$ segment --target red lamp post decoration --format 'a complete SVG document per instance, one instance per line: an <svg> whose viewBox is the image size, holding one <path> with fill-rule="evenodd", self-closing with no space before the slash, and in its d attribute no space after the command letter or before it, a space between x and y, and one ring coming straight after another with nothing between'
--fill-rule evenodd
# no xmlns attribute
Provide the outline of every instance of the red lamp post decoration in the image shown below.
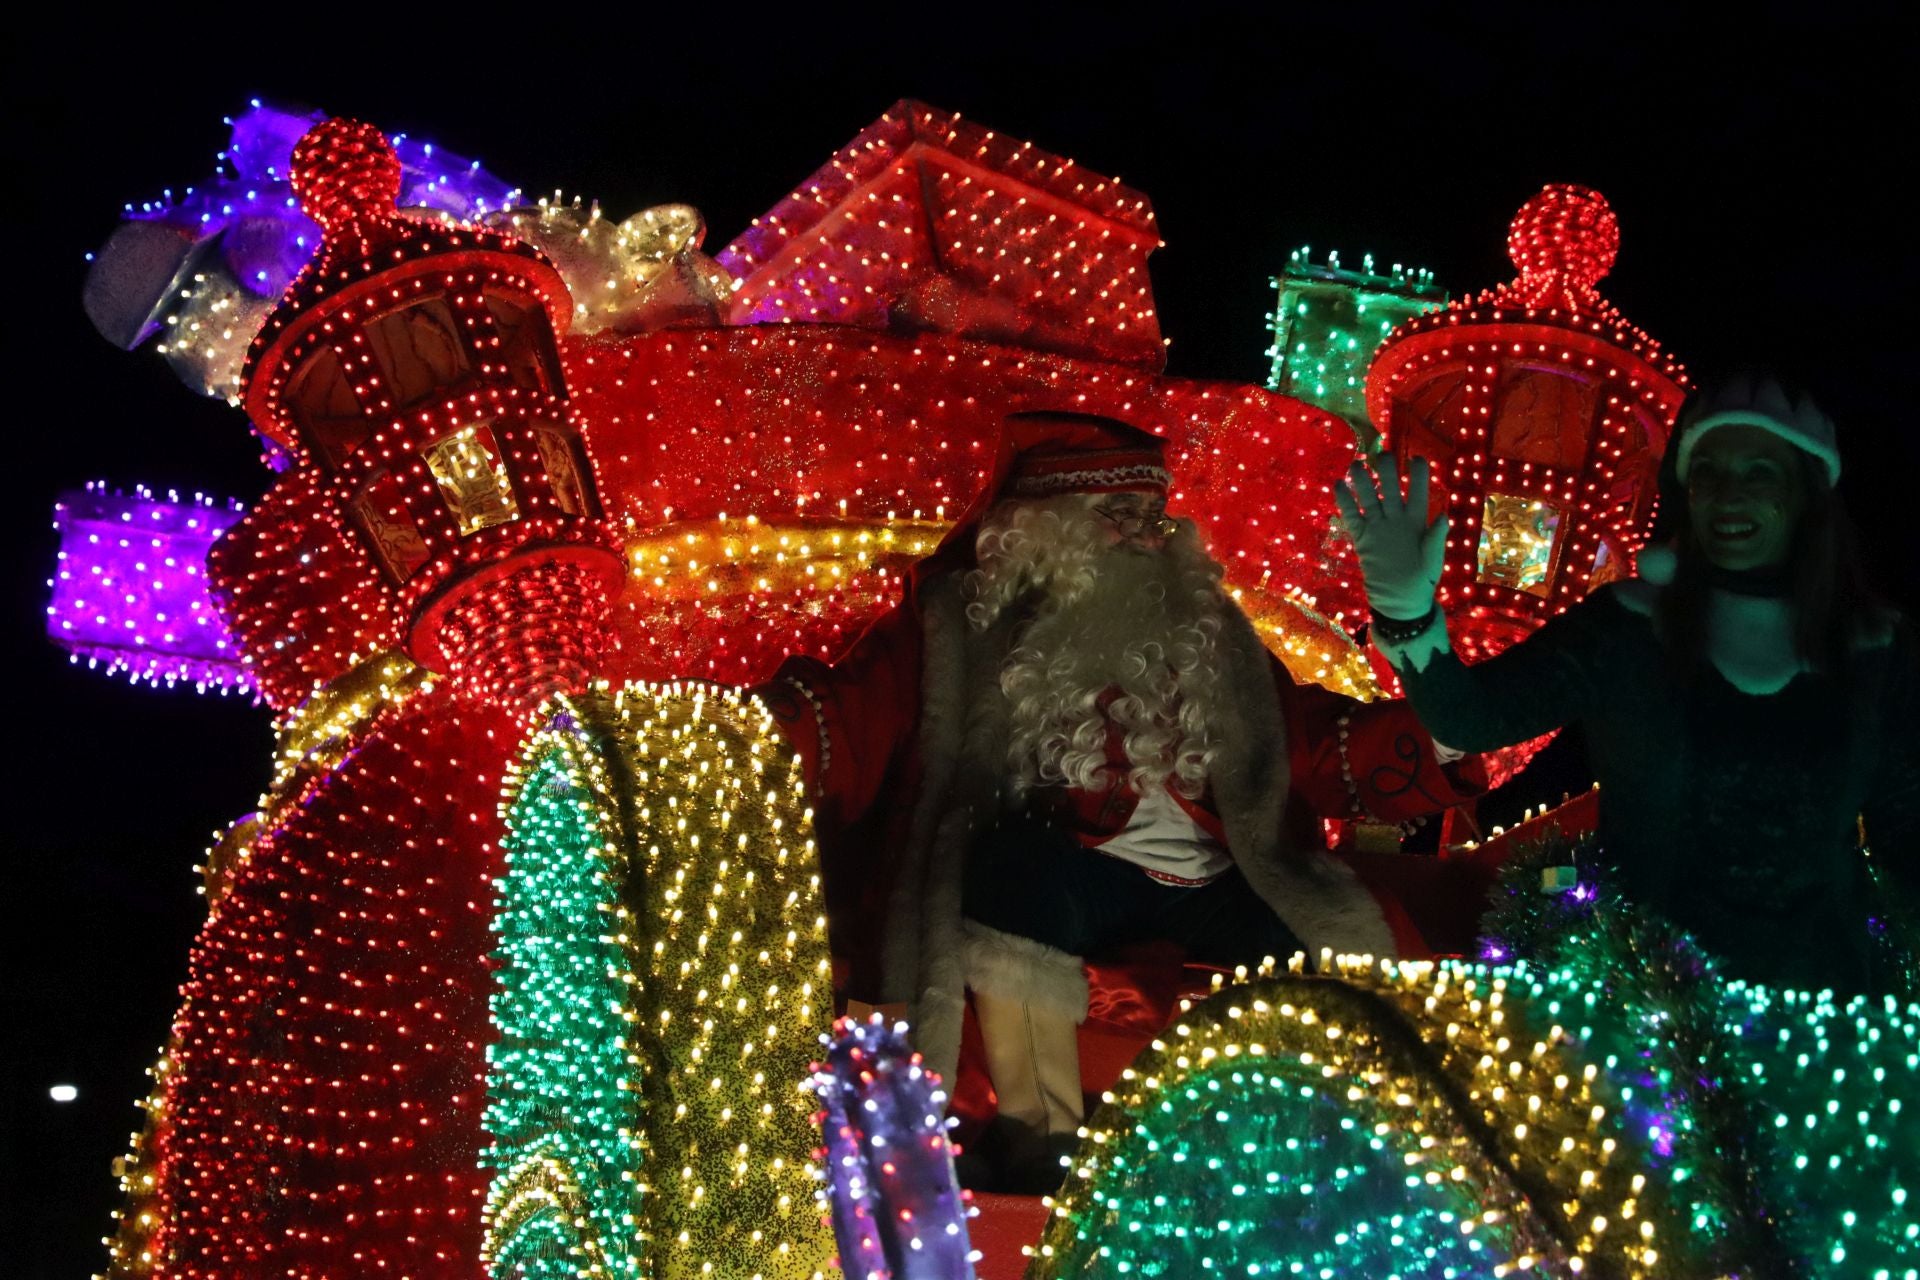
<svg viewBox="0 0 1920 1280"><path fill-rule="evenodd" d="M1658 466L1687 386L1683 368L1601 296L1596 286L1612 267L1619 247L1619 222L1602 194L1590 188L1552 183L1526 203L1511 222L1507 251L1520 272L1516 280L1408 321L1388 337L1369 371L1368 410L1400 463L1419 455L1431 460L1436 511L1449 515L1452 529L1440 587L1456 646L1470 659L1498 651L1603 583L1628 574L1652 522Z"/></svg>
<svg viewBox="0 0 1920 1280"><path fill-rule="evenodd" d="M582 439L571 414L557 340L572 314L570 296L558 273L535 249L496 231L402 217L394 208L402 172L386 137L370 125L335 118L315 126L294 150L292 182L304 210L324 229L324 245L254 341L243 380L247 410L260 429L296 452L302 470L318 468L328 516L365 552L389 593L406 649L424 667L451 675L470 694L524 705L589 681L610 641L609 608L624 571L605 524Z"/></svg>

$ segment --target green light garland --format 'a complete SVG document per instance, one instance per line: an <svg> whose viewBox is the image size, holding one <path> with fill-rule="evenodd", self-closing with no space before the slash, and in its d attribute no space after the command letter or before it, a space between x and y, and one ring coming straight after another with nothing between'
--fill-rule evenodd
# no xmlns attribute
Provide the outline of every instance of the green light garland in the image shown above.
<svg viewBox="0 0 1920 1280"><path fill-rule="evenodd" d="M1605 996L1584 1001L1581 1030L1652 1148L1651 1165L1685 1202L1690 1239L1701 1274L1820 1275L1841 1264L1882 1280L1920 1276L1920 1220L1908 1205L1908 1185L1920 1180L1920 1126L1911 1104L1920 1094L1920 1006L1911 1001L1912 958L1899 932L1886 938L1882 969L1898 993L1871 998L1768 988L1727 980L1688 934L1609 891L1616 878L1591 840L1549 836L1520 845L1502 868L1483 948L1526 960L1561 981ZM1885 898L1876 907L1884 918L1900 908ZM1560 892L1542 891L1549 875Z"/></svg>

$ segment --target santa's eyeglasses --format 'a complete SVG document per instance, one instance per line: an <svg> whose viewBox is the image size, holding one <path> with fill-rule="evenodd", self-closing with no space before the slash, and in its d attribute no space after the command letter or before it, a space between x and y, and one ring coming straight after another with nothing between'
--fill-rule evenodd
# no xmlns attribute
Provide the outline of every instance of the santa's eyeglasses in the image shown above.
<svg viewBox="0 0 1920 1280"><path fill-rule="evenodd" d="M1164 508L1141 511L1137 509L1095 506L1094 513L1112 524L1123 539L1133 539L1149 534L1163 538L1171 536L1178 526L1178 521L1166 514Z"/></svg>

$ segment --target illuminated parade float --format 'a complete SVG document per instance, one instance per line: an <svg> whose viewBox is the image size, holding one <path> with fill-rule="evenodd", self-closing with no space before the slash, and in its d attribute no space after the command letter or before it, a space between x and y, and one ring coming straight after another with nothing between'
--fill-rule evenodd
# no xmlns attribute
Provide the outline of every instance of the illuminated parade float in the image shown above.
<svg viewBox="0 0 1920 1280"><path fill-rule="evenodd" d="M1007 413L1048 409L1114 415L1166 438L1175 509L1199 522L1237 600L1292 677L1366 702L1395 694L1391 670L1362 642L1367 609L1331 488L1364 446L1429 457L1453 527L1440 596L1463 653L1494 653L1632 566L1653 521L1656 470L1686 387L1683 370L1599 295L1620 231L1597 191L1548 186L1512 222L1513 283L1451 302L1426 273L1296 265L1279 282L1272 389L1170 376L1146 264L1160 241L1147 196L1021 141L912 101L898 103L717 254L692 206L665 205L616 221L580 203L529 202L477 166L365 124L256 107L236 120L222 176L174 201L130 211L88 279L88 314L127 348L153 337L187 380L244 408L274 478L252 506L94 487L65 497L49 634L79 660L158 682L251 694L276 718L271 786L207 856L208 915L131 1152L110 1277L766 1277L968 1277L1917 1275L1920 1233L1909 1197L1920 1119L1920 1007L1727 983L1684 937L1625 911L1605 914L1575 852L1592 796L1487 843L1414 853L1344 820L1326 830L1424 941L1426 954L1234 975L1181 971L1154 1019L1083 1028L1084 1084L1099 1101L1057 1198L969 1197L953 1181L971 1063L939 1082L886 1021L835 1023L859 890L823 873L806 774L755 690L788 654L839 657L980 491ZM1584 917L1584 946L1543 941L1538 900ZM1525 747L1487 762L1502 782L1529 756Z"/></svg>

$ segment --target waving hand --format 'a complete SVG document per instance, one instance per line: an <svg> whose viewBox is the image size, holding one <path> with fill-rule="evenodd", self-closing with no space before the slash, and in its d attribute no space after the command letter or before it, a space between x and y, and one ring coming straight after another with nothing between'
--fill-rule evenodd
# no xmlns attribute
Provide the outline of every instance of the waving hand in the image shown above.
<svg viewBox="0 0 1920 1280"><path fill-rule="evenodd" d="M1365 461L1355 461L1344 482L1335 485L1334 495L1343 526L1354 542L1364 576L1368 602L1375 612L1386 618L1404 620L1424 618L1432 609L1445 553L1448 522L1445 517L1428 525L1430 467L1427 458L1414 457L1409 470L1407 493L1403 500L1397 462L1390 453L1375 457L1371 471Z"/></svg>

